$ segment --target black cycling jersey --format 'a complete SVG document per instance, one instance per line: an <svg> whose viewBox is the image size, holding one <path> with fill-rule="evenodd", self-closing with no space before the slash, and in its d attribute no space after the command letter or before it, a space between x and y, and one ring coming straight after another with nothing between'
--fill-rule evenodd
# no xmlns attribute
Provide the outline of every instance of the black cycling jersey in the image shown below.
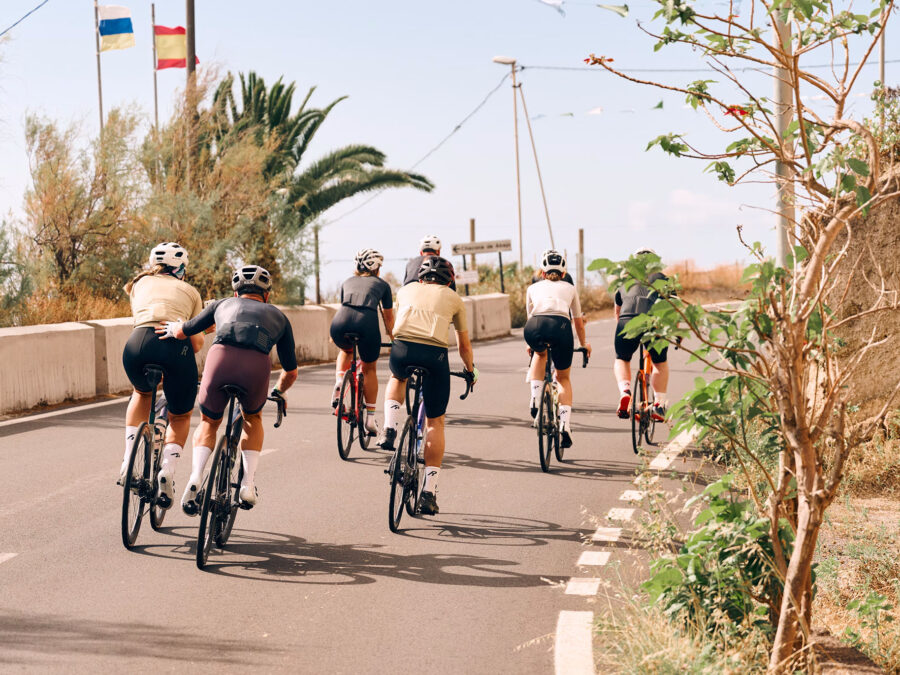
<svg viewBox="0 0 900 675"><path fill-rule="evenodd" d="M418 272L425 257L424 255L419 255L409 261L407 265L403 283L404 286L418 281ZM451 290L457 291L455 280L450 283Z"/></svg>
<svg viewBox="0 0 900 675"><path fill-rule="evenodd" d="M216 324L215 344L223 344L256 350L268 355L275 346L284 371L289 371L297 368L294 338L291 325L282 311L272 305L252 299L240 297L233 297L213 302L194 318L184 323L183 330L187 336L197 334Z"/></svg>
<svg viewBox="0 0 900 675"><path fill-rule="evenodd" d="M647 285L636 283L623 293L621 289L617 290L615 296L615 304L621 307L619 318L630 319L648 312L659 296L657 292ZM667 276L659 272L655 272L648 276L649 285L658 280L668 280Z"/></svg>
<svg viewBox="0 0 900 675"><path fill-rule="evenodd" d="M392 291L389 284L380 278L372 276L354 276L349 278L342 284L340 298L342 305L356 308L378 310L379 304L385 309L392 309Z"/></svg>

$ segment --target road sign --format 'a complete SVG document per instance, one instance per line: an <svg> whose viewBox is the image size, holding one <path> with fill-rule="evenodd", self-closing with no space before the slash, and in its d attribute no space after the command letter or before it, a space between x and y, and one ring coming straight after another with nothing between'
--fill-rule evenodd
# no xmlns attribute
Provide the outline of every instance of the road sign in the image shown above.
<svg viewBox="0 0 900 675"><path fill-rule="evenodd" d="M489 241L460 243L452 245L452 255L463 255L495 252L512 251L511 240L507 239L505 240L495 240Z"/></svg>
<svg viewBox="0 0 900 675"><path fill-rule="evenodd" d="M456 285L473 284L477 284L479 281L479 274L477 270L464 270L456 273L455 278Z"/></svg>

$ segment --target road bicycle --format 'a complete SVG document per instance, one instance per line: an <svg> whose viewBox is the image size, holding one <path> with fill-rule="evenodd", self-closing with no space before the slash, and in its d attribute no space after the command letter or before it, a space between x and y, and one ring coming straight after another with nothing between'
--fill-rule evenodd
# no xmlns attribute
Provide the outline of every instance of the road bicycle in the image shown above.
<svg viewBox="0 0 900 675"><path fill-rule="evenodd" d="M158 475L162 460L162 451L168 423L167 419L168 413L164 394L157 397L157 388L163 377L163 367L149 363L144 370L144 374L152 389L149 419L139 426L129 457L128 465L123 483L123 500L121 522L122 541L125 547L130 550L136 541L144 514L149 510L151 527L156 531L160 531L167 510L171 505L171 501L165 494L158 494Z"/></svg>
<svg viewBox="0 0 900 675"><path fill-rule="evenodd" d="M337 441L339 456L344 460L348 460L354 436L358 435L358 443L363 450L368 450L370 439L374 434L369 433L365 428L366 411L364 389L364 374L362 370L362 362L358 357L358 343L361 335L354 333L349 333L344 336L352 343L352 357L350 366L343 376L338 403L335 412L337 420ZM390 347L391 343L382 343L381 347Z"/></svg>
<svg viewBox="0 0 900 675"><path fill-rule="evenodd" d="M395 533L399 532L399 526L404 509L412 517L418 513L419 501L424 485L424 452L426 441L426 413L423 401L423 391L424 379L429 376L428 370L422 367L410 366L407 370L407 398L412 397L412 401L406 421L388 467L384 472L390 476L389 521L390 530ZM473 385L472 374L465 371L450 372L450 375L464 379L466 383L466 391L459 397L462 401L469 395Z"/></svg>
<svg viewBox="0 0 900 675"><path fill-rule="evenodd" d="M535 427L537 431L540 464L542 471L546 473L550 471L550 454L552 449L558 461L563 462L565 449L561 447L560 442L561 429L559 423L559 387L552 363L551 348L549 344L543 343L541 351L546 350L545 376L540 396L538 415L535 419ZM582 368L587 368L588 358L586 347L573 350L581 353L583 358Z"/></svg>
<svg viewBox="0 0 900 675"><path fill-rule="evenodd" d="M656 422L653 418L652 409L655 397L651 382L651 377L653 370L653 364L649 354L645 349L644 344L640 342L639 351L639 368L635 378L634 390L631 400L631 422L633 451L637 455L643 437L648 445L653 445Z"/></svg>
<svg viewBox="0 0 900 675"><path fill-rule="evenodd" d="M239 493L243 472L243 464L238 451L243 424L241 407L238 399L248 393L237 385L225 385L222 389L228 397L226 433L219 440L210 462L210 467L197 498L201 505L196 554L196 563L199 570L205 567L213 542L220 549L224 548L232 531L238 510L252 508L240 501ZM279 428L286 413L284 397L270 396L267 400L277 402L277 417L274 427Z"/></svg>

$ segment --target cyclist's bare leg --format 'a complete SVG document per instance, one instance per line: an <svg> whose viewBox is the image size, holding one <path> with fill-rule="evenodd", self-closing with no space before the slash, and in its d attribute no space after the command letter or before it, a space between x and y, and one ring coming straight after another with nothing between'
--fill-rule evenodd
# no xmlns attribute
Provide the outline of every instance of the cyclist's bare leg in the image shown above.
<svg viewBox="0 0 900 675"><path fill-rule="evenodd" d="M670 371L668 361L660 363L654 363L654 368L650 380L655 393L664 399L668 384Z"/></svg>
<svg viewBox="0 0 900 675"><path fill-rule="evenodd" d="M556 371L556 376L559 386L559 401L560 405L566 405L571 406L573 399L573 391L571 381L571 368Z"/></svg>
<svg viewBox="0 0 900 675"><path fill-rule="evenodd" d="M630 362L619 359L615 359L614 364L614 373L617 383L622 382L631 382L631 371Z"/></svg>
<svg viewBox="0 0 900 675"><path fill-rule="evenodd" d="M192 469L182 501L182 507L188 515L196 515L197 511L196 497L202 480L205 467L216 441L216 433L223 419L213 419L201 413L201 421L195 430L193 438Z"/></svg>
<svg viewBox="0 0 900 675"><path fill-rule="evenodd" d="M262 448L264 437L264 432L261 415L261 411L251 415L246 413L242 414L244 422L242 430L240 446L242 450L253 451L259 452Z"/></svg>
<svg viewBox="0 0 900 675"><path fill-rule="evenodd" d="M396 401L403 403L405 399L406 379L399 379L392 375L387 385L385 393L385 399Z"/></svg>
<svg viewBox="0 0 900 675"><path fill-rule="evenodd" d="M378 389L377 366L377 361L369 363L363 363L362 368L364 379L364 394L365 402L374 405L377 399Z"/></svg>
<svg viewBox="0 0 900 675"><path fill-rule="evenodd" d="M194 447L207 447L212 448L215 444L217 431L222 422L222 418L215 420L202 413L200 422L195 431L193 437L193 443Z"/></svg>
<svg viewBox="0 0 900 675"><path fill-rule="evenodd" d="M168 416L168 427L165 440L166 444L174 443L182 447L184 446L188 436L192 411L186 413L175 415L170 412Z"/></svg>
<svg viewBox="0 0 900 675"><path fill-rule="evenodd" d="M545 350L544 352L534 352L527 378L529 381L536 380L543 380L545 372L547 354Z"/></svg>
<svg viewBox="0 0 900 675"><path fill-rule="evenodd" d="M620 418L627 418L627 408L631 401L631 396L630 392L631 386L631 371L630 362L617 358L614 362L614 373L619 391L620 395L620 399L617 414Z"/></svg>
<svg viewBox="0 0 900 675"><path fill-rule="evenodd" d="M339 384L343 376L343 375L350 367L352 360L352 353L341 350L337 356L336 365L336 380Z"/></svg>
<svg viewBox="0 0 900 675"><path fill-rule="evenodd" d="M382 435L376 443L381 447L387 449L393 449L393 437L399 436L401 426L405 417L405 410L403 410L403 403L405 399L406 379L399 379L392 375L385 389L384 410L384 425Z"/></svg>
<svg viewBox="0 0 900 675"><path fill-rule="evenodd" d="M441 467L445 449L445 438L444 434L445 416L434 418L426 417L426 444L424 452L426 466Z"/></svg>
<svg viewBox="0 0 900 675"><path fill-rule="evenodd" d="M135 389L129 401L126 411L126 426L138 426L143 422L148 420L151 406L151 398L152 392L141 392Z"/></svg>

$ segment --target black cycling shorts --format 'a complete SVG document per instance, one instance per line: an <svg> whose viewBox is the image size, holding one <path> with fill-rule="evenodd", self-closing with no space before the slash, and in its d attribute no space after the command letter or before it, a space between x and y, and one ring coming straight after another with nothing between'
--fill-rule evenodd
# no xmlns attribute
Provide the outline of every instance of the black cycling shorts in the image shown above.
<svg viewBox="0 0 900 675"><path fill-rule="evenodd" d="M524 329L524 337L530 348L536 352L543 352L546 344L550 346L552 363L557 370L564 370L570 368L572 364L574 348L574 341L570 319L556 315L535 315L527 320Z"/></svg>
<svg viewBox="0 0 900 675"><path fill-rule="evenodd" d="M352 349L352 343L346 336L349 332L359 335L358 349L360 357L363 362L370 363L378 359L381 349L381 336L377 312L373 310L347 306L341 306L331 323L330 334L333 341L341 350L349 353Z"/></svg>
<svg viewBox="0 0 900 675"><path fill-rule="evenodd" d="M617 359L630 362L634 354L637 350L643 337L627 338L620 334L626 324L630 321L632 317L619 318L615 329L614 346ZM650 358L653 363L659 364L667 361L667 354L668 346L658 352L653 349L649 349Z"/></svg>
<svg viewBox="0 0 900 675"><path fill-rule="evenodd" d="M406 369L411 366L421 367L429 371L424 381L423 390L426 418L436 418L445 414L450 396L450 377L448 353L447 348L395 339L392 346L389 363L392 374L399 379L404 380L410 377Z"/></svg>
<svg viewBox="0 0 900 675"><path fill-rule="evenodd" d="M169 412L176 415L188 413L193 410L198 388L198 372L193 349L189 339L179 340L172 338L160 340L153 327L139 327L134 330L126 343L123 353L123 366L129 379L137 391L146 393L153 390L144 373L144 367L150 363L162 367L163 373L163 387Z"/></svg>

